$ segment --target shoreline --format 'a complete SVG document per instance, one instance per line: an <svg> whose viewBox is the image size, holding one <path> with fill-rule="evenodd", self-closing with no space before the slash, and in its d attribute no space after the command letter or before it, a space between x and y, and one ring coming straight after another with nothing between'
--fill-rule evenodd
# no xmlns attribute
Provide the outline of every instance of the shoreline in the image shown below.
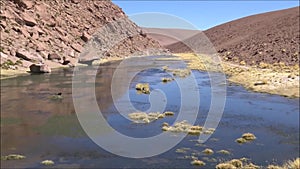
<svg viewBox="0 0 300 169"><path fill-rule="evenodd" d="M18 67L18 69L14 70L10 69L6 69L0 68L0 80L4 80L6 79L13 78L21 76L26 76L31 75L29 67L28 68L22 67ZM58 69L71 68L67 65L62 65L62 64L49 61L46 61L45 64L49 66L51 70L56 70ZM93 62L93 66L94 65L102 64L114 61L118 61L123 59L125 58L110 57L112 58L106 59L96 60ZM77 63L76 61L75 65L77 65L74 67L81 66L86 66L88 65Z"/></svg>
<svg viewBox="0 0 300 169"><path fill-rule="evenodd" d="M216 65L222 69L214 67L214 62L210 57L199 55L198 58L196 54L190 53L178 53L174 55L186 61L188 65L188 68L195 70L209 71L222 71L227 77L227 81L235 83L241 85L248 90L256 92L274 94L287 97L294 98L300 98L299 89L299 65L291 66L287 66L281 63L277 64L264 64L252 66L243 64L237 64L225 61L221 61ZM211 69L207 70L207 67Z"/></svg>
<svg viewBox="0 0 300 169"><path fill-rule="evenodd" d="M224 61L222 61L216 66L221 67L221 70L215 67L211 66L212 61L210 57L200 56L198 58L196 54L190 53L176 53L172 55L188 62L188 68L195 70L208 71L222 71L226 75L229 82L235 83L243 86L248 90L256 92L273 94L293 98L300 98L299 89L299 65L294 66L276 65L266 64L253 66L237 64ZM1 68L0 73L0 80L22 76L30 75L29 68L22 67L22 69L16 70L7 70ZM122 60L127 58L113 57L94 61L93 65L105 64L104 63ZM60 63L46 62L52 70L57 69L67 68L69 67L59 64ZM87 66L84 64L80 64L76 63L75 66Z"/></svg>

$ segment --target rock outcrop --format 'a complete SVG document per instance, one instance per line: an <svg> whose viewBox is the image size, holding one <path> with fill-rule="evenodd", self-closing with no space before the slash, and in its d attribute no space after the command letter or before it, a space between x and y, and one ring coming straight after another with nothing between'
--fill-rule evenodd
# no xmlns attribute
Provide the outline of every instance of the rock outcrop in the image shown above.
<svg viewBox="0 0 300 169"><path fill-rule="evenodd" d="M62 0L6 0L0 2L1 9L0 14L1 47L0 52L9 57L1 57L4 61L9 60L18 60L29 62L41 62L49 59L54 61L58 59L58 56L69 58L78 58L83 50L86 44L98 30L109 23L116 22L120 19L126 22L128 28L123 28L124 24L113 30L116 35L125 34L124 30L130 29L130 35L121 42L110 48L105 48L106 54L101 57L125 57L134 53L143 51L149 48L161 48L158 42L144 35L139 27L129 20L121 9L110 1L97 1L75 0L68 1ZM98 45L101 49L104 46L108 47L105 43L110 42L111 36L99 35L102 39Z"/></svg>

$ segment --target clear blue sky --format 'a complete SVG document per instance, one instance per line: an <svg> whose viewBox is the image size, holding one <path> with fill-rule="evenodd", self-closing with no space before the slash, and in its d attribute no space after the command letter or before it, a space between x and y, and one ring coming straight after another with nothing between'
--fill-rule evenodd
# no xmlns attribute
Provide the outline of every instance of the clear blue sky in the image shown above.
<svg viewBox="0 0 300 169"><path fill-rule="evenodd" d="M124 12L129 16L139 13L150 12L155 12L171 14L181 18L194 25L197 29L204 30L223 23L250 15L271 11L289 8L299 6L299 1L281 0L283 1L260 1L256 0L246 1L127 1L113 0L113 2L123 9ZM154 22L146 21L152 19L142 19L134 17L129 17L140 26L145 27L181 27L175 24L166 24L166 22ZM160 18L159 15L156 19ZM184 26L180 28L185 28Z"/></svg>

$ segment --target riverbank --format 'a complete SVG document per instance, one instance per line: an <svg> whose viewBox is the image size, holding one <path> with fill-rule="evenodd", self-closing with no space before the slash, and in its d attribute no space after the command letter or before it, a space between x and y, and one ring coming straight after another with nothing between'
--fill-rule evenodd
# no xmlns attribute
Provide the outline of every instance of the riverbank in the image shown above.
<svg viewBox="0 0 300 169"><path fill-rule="evenodd" d="M299 65L291 66L287 66L283 63L275 64L269 64L261 63L260 65L252 66L247 65L243 62L236 64L229 62L223 61L218 64L222 68L224 73L228 76L228 81L239 84L245 87L246 89L254 91L280 95L288 97L299 97ZM207 71L219 71L213 63L211 58L203 56L198 57L192 53L179 53L175 55L188 62L188 67L191 69Z"/></svg>
<svg viewBox="0 0 300 169"><path fill-rule="evenodd" d="M299 90L299 65L291 66L287 66L281 63L279 64L261 64L256 66L252 66L246 65L242 63L238 64L223 61L216 65L211 63L213 63L211 58L203 56L197 57L197 55L190 53L178 53L174 55L188 62L188 66L190 69L206 71L222 71L217 68L222 68L222 70L228 77L228 81L239 84L245 87L246 89L254 91L280 95L288 97L300 97ZM0 74L1 79L5 79L25 75L30 75L28 68L22 68L17 70L9 70L1 69ZM96 65L114 61L123 60L119 57L112 57L110 58L98 60L92 63ZM69 66L65 66L58 63L49 62L48 64L51 69L67 68ZM85 65L76 63L76 66Z"/></svg>
<svg viewBox="0 0 300 169"><path fill-rule="evenodd" d="M23 66L16 66L17 68L16 70L0 68L0 78L1 80L10 78L14 78L14 77L30 75L30 71L29 66L27 68ZM93 61L93 65L97 65L102 64L109 62L118 61L123 59L124 58L116 57L110 57L110 58L98 60ZM51 69L52 70L65 68L69 68L69 66L67 65L62 65L61 63L57 63L49 61L45 61L45 64L49 66ZM81 64L76 60L74 59L70 62L73 64L77 66L86 66L85 64Z"/></svg>

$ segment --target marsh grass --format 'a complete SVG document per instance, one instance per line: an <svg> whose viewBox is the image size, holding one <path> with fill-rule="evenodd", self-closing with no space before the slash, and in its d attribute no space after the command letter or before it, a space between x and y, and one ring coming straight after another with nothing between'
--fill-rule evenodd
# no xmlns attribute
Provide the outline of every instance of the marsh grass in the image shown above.
<svg viewBox="0 0 300 169"><path fill-rule="evenodd" d="M193 165L202 166L206 165L206 163L200 160L194 160L190 163Z"/></svg>
<svg viewBox="0 0 300 169"><path fill-rule="evenodd" d="M19 160L24 159L27 157L22 155L16 154L12 154L5 156L1 156L1 160Z"/></svg>
<svg viewBox="0 0 300 169"><path fill-rule="evenodd" d="M181 133L187 133L191 135L200 135L202 133L202 129L203 127L196 125L198 126L194 126L190 124L185 120L184 120L180 122L176 122L173 126L165 125L162 126L162 130L165 131Z"/></svg>
<svg viewBox="0 0 300 169"><path fill-rule="evenodd" d="M216 152L220 154L230 155L231 153L229 151L225 150L221 150L219 151Z"/></svg>
<svg viewBox="0 0 300 169"><path fill-rule="evenodd" d="M135 87L137 91L139 91L144 94L150 94L150 88L149 83L138 83L138 85L137 83Z"/></svg>
<svg viewBox="0 0 300 169"><path fill-rule="evenodd" d="M215 152L211 149L207 148L201 152L208 155L211 155Z"/></svg>
<svg viewBox="0 0 300 169"><path fill-rule="evenodd" d="M51 160L45 160L40 163L46 166L49 166L54 165L54 162Z"/></svg>
<svg viewBox="0 0 300 169"><path fill-rule="evenodd" d="M236 142L241 144L252 141L256 139L256 136L254 134L250 133L244 133L241 138L239 138L235 140Z"/></svg>
<svg viewBox="0 0 300 169"><path fill-rule="evenodd" d="M128 114L128 117L136 123L149 123L156 120L161 119L166 117L165 113L153 112L149 113L141 112L136 112ZM167 123L162 124L168 126L168 123Z"/></svg>
<svg viewBox="0 0 300 169"><path fill-rule="evenodd" d="M161 79L163 83L167 83L173 81L175 79L173 78L168 78L164 77Z"/></svg>
<svg viewBox="0 0 300 169"><path fill-rule="evenodd" d="M299 169L300 167L300 158L296 158L295 160L289 160L281 166L277 165L269 165L268 164L267 169Z"/></svg>
<svg viewBox="0 0 300 169"><path fill-rule="evenodd" d="M251 141L256 139L256 136L254 134L250 133L245 133L242 135L242 139L243 138L248 141Z"/></svg>

